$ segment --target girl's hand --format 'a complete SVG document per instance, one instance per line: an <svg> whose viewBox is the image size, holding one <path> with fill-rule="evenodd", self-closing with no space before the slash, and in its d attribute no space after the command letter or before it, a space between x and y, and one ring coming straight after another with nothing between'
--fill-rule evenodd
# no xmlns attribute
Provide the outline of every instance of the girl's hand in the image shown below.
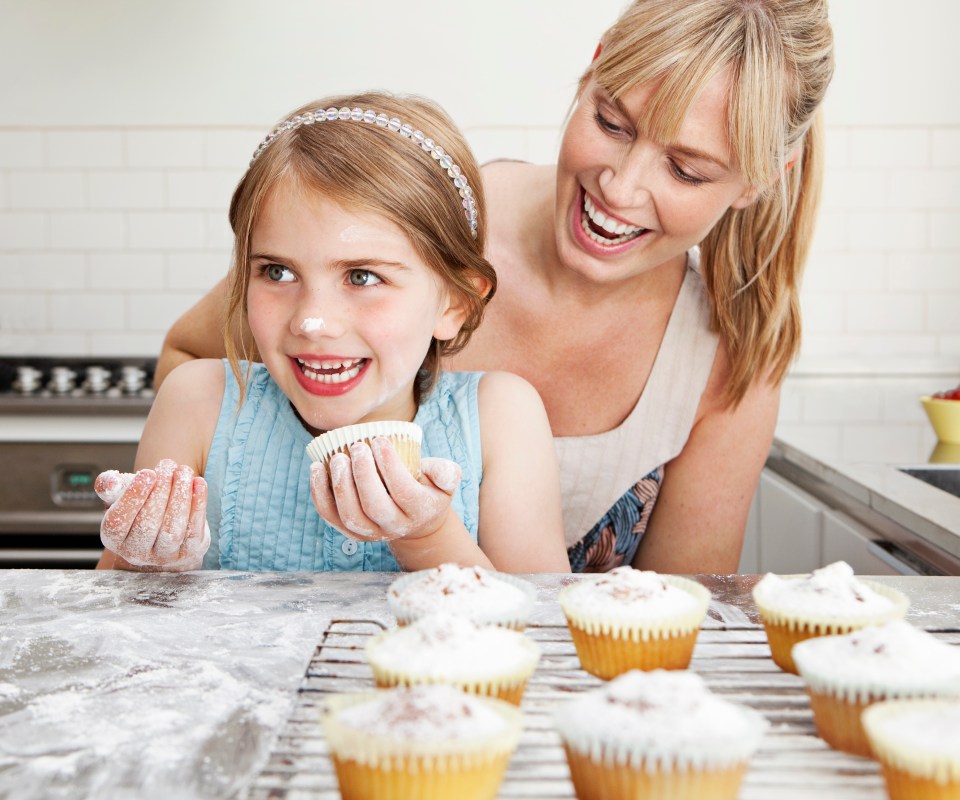
<svg viewBox="0 0 960 800"><path fill-rule="evenodd" d="M461 479L461 469L455 462L437 458L424 458L421 465L422 475L420 482L413 478L404 465L392 444L384 437L375 437L370 448L363 442L351 445L349 456L340 452L329 460L329 470L320 462L312 463L310 478L312 496L318 512L327 522L350 538L366 541L424 538L438 531L451 513L451 498Z"/></svg>
<svg viewBox="0 0 960 800"><path fill-rule="evenodd" d="M160 461L155 470L143 469L134 475L111 470L100 474L95 483L95 491L108 505L101 526L101 540L105 547L118 555L132 566L146 570L186 571L200 568L204 554L210 545L210 535L205 518L207 487L204 478L195 476L191 468L165 459Z"/></svg>

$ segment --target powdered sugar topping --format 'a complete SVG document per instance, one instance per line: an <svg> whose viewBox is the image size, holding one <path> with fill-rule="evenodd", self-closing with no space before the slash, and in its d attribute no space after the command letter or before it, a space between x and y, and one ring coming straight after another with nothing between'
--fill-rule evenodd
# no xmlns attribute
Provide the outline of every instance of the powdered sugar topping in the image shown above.
<svg viewBox="0 0 960 800"><path fill-rule="evenodd" d="M465 617L442 613L425 615L408 626L396 629L381 638L371 650L371 654L382 667L429 678L452 677L466 679L515 673L536 662L538 649L519 632L501 627L483 626Z"/></svg>
<svg viewBox="0 0 960 800"><path fill-rule="evenodd" d="M463 567L450 563L444 563L433 569L417 573L417 579L390 587L389 596L403 608L420 614L441 611L468 616L477 619L496 614L508 614L529 604L529 597L517 586L480 567Z"/></svg>
<svg viewBox="0 0 960 800"><path fill-rule="evenodd" d="M509 725L498 713L476 698L446 684L432 684L388 690L368 701L353 705L336 712L336 718L343 726L368 733L393 739L436 740L466 739L497 736L508 731Z"/></svg>
<svg viewBox="0 0 960 800"><path fill-rule="evenodd" d="M782 611L793 610L809 614L841 615L867 615L887 612L894 607L893 601L876 592L854 576L853 568L845 562L839 561L814 571L811 575L800 578L784 578L769 572L758 582L755 591Z"/></svg>
<svg viewBox="0 0 960 800"><path fill-rule="evenodd" d="M617 568L596 579L582 581L570 590L571 601L575 598L578 610L587 613L610 615L627 613L632 617L694 612L699 606L699 601L688 592L671 584L661 575L653 571L642 571L626 566Z"/></svg>

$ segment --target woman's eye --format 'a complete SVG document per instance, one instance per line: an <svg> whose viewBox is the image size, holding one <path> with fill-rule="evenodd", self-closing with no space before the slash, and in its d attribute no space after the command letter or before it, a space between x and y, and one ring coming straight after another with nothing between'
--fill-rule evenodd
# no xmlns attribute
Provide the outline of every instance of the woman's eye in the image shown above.
<svg viewBox="0 0 960 800"><path fill-rule="evenodd" d="M270 264L264 267L264 273L269 280L275 282L290 282L294 280L294 275L287 267L276 264Z"/></svg>
<svg viewBox="0 0 960 800"><path fill-rule="evenodd" d="M351 285L356 286L372 286L380 283L383 281L374 273L368 270L354 269L349 271L348 279Z"/></svg>
<svg viewBox="0 0 960 800"><path fill-rule="evenodd" d="M704 184L706 180L698 176L685 171L679 164L674 161L670 161L671 169L676 177L683 182L694 186Z"/></svg>
<svg viewBox="0 0 960 800"><path fill-rule="evenodd" d="M620 133L623 129L612 121L608 119L602 114L600 110L597 110L594 115L595 120L598 126L603 130L612 133Z"/></svg>

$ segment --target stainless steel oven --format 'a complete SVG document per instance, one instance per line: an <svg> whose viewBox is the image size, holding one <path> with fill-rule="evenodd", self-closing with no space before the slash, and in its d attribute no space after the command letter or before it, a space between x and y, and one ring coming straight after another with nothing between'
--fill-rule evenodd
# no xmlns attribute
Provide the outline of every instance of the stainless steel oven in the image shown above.
<svg viewBox="0 0 960 800"><path fill-rule="evenodd" d="M94 479L103 470L132 471L140 431L152 401L151 382L154 362L144 359L54 359L0 358L0 568L93 568L102 549L98 533L104 506L93 490Z"/></svg>

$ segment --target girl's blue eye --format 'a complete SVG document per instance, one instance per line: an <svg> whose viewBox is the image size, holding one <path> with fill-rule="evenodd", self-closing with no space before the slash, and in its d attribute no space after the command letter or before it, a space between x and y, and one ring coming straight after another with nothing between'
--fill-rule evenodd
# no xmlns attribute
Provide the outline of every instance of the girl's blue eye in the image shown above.
<svg viewBox="0 0 960 800"><path fill-rule="evenodd" d="M290 282L294 280L294 275L288 268L277 264L269 264L264 269L264 273L269 280L275 282Z"/></svg>
<svg viewBox="0 0 960 800"><path fill-rule="evenodd" d="M354 269L349 271L348 278L350 284L354 286L371 286L383 282L376 274L370 271L361 269Z"/></svg>

